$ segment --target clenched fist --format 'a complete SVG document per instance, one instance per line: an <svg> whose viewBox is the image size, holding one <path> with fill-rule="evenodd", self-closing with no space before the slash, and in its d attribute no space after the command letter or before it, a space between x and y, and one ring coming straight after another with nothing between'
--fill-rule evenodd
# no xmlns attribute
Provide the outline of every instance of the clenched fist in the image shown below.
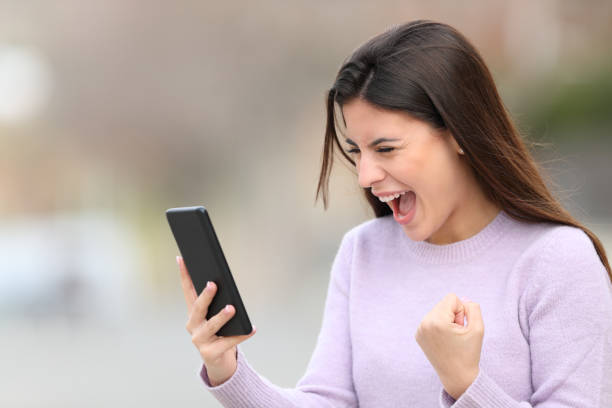
<svg viewBox="0 0 612 408"><path fill-rule="evenodd" d="M454 294L448 294L423 318L415 333L415 339L436 371L447 393L457 400L473 382L479 373L479 365L484 333L484 325L479 304L469 301L462 301ZM464 316L467 320L467 325L464 326Z"/></svg>

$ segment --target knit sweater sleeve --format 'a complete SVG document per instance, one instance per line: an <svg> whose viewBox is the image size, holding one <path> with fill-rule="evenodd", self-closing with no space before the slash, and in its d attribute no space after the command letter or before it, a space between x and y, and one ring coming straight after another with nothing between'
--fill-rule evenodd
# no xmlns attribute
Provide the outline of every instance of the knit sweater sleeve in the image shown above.
<svg viewBox="0 0 612 408"><path fill-rule="evenodd" d="M341 407L357 407L357 398L353 387L351 345L349 330L348 300L350 291L349 286L349 275L352 257L352 241L349 231L344 237L333 262L324 310L322 324L316 345L305 373L294 388L281 388L257 373L247 360L239 345L237 349L237 369L228 380L217 386L211 386L207 374L206 368L203 364L200 373L205 388L225 407L245 408L250 407L320 407L324 408ZM268 358L276 358L272 352Z"/></svg>
<svg viewBox="0 0 612 408"><path fill-rule="evenodd" d="M482 408L486 407L509 408L612 407L612 285L605 269L598 256L590 239L582 230L573 227L561 226L552 231L527 277L528 283L523 295L532 365L531 374L533 393L528 401L516 401L481 369L476 379L456 401L442 389L440 396L440 406L458 408Z"/></svg>

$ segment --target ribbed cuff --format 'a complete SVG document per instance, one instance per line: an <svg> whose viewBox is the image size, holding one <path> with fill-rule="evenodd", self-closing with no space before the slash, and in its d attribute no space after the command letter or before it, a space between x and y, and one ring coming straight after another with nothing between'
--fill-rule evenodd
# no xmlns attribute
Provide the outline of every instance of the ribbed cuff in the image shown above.
<svg viewBox="0 0 612 408"><path fill-rule="evenodd" d="M280 406L291 407L295 405L287 400L285 396L279 395L278 389L272 384L264 378L260 376L248 363L238 344L237 349L237 368L233 375L223 383L217 386L211 386L204 363L200 372L200 376L203 381L205 388L209 390L214 397L225 407L247 408L255 406L276 407Z"/></svg>
<svg viewBox="0 0 612 408"><path fill-rule="evenodd" d="M479 373L475 380L457 400L448 394L444 388L441 390L439 399L440 407L445 408L515 408L519 406L519 403L511 397L504 391L480 368Z"/></svg>
<svg viewBox="0 0 612 408"><path fill-rule="evenodd" d="M446 391L442 386L442 388L439 395L439 404L440 408L448 408L452 407L456 400L446 392Z"/></svg>

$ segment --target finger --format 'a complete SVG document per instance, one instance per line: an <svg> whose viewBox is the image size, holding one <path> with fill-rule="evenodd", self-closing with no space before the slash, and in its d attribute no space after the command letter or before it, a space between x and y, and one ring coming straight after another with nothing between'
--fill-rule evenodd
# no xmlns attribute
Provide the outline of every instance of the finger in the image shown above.
<svg viewBox="0 0 612 408"><path fill-rule="evenodd" d="M211 346L215 355L220 355L235 346L241 343L251 337L256 333L256 327L252 325L253 329L252 332L248 334L244 335L231 336L223 337L219 337Z"/></svg>
<svg viewBox="0 0 612 408"><path fill-rule="evenodd" d="M180 275L181 279L181 284L184 296L188 311L188 316L190 316L192 312L193 304L197 298L197 294L187 270L186 266L181 256L177 256L177 262L179 266Z"/></svg>
<svg viewBox="0 0 612 408"><path fill-rule="evenodd" d="M461 326L465 326L466 324L465 305L466 303L471 301L470 299L464 296L463 295L460 299L462 306L461 311L455 315L455 319L454 323L455 323Z"/></svg>
<svg viewBox="0 0 612 408"><path fill-rule="evenodd" d="M443 313L444 313L446 321L458 324L463 326L464 305L457 295L453 293L449 293L445 297L441 303L444 309Z"/></svg>
<svg viewBox="0 0 612 408"><path fill-rule="evenodd" d="M455 315L454 323L458 325L463 326L464 324L465 311L465 307L462 305L459 312L458 311Z"/></svg>
<svg viewBox="0 0 612 408"><path fill-rule="evenodd" d="M208 312L208 308L216 292L216 287L215 283L211 281L204 289L193 304L192 312L191 313L187 324L187 328L190 332L196 328L202 325L206 320L206 316Z"/></svg>
<svg viewBox="0 0 612 408"><path fill-rule="evenodd" d="M465 309L467 322L467 328L471 330L478 331L484 333L484 323L482 317L481 309L479 304L474 302L468 302Z"/></svg>
<svg viewBox="0 0 612 408"><path fill-rule="evenodd" d="M206 331L208 331L210 335L215 335L221 327L225 325L235 314L235 308L231 305L227 305L222 309L215 315L209 319L206 323Z"/></svg>

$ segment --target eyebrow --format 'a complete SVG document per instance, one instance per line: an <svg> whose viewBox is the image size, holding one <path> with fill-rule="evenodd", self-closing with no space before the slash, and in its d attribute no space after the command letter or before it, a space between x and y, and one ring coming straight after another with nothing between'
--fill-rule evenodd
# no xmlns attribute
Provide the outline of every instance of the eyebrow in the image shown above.
<svg viewBox="0 0 612 408"><path fill-rule="evenodd" d="M384 142L397 141L401 139L393 138L379 138L371 142L369 146L372 147L373 147L380 143ZM357 146L357 145L354 141L349 138L346 138L345 141L349 144L354 145L352 146Z"/></svg>

